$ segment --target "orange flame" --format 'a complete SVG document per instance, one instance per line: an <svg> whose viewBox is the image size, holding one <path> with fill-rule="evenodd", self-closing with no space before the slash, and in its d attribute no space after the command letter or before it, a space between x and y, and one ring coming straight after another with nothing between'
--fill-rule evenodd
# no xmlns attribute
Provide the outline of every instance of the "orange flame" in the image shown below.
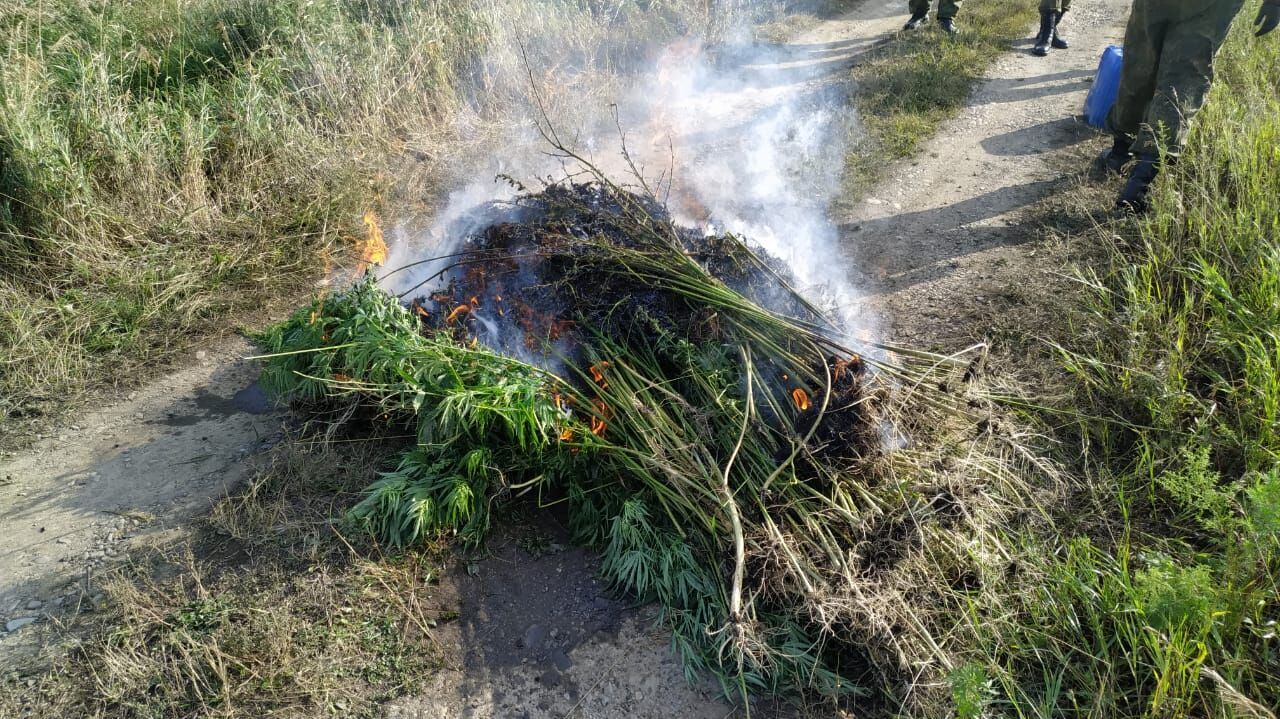
<svg viewBox="0 0 1280 719"><path fill-rule="evenodd" d="M811 405L811 400L809 395L803 388L796 388L791 391L792 398L797 408L801 411L807 411Z"/></svg>
<svg viewBox="0 0 1280 719"><path fill-rule="evenodd" d="M597 383L602 389L608 389L608 383L604 375L603 370L608 368L611 364L607 361L603 361L589 367L589 372L592 377L593 381Z"/></svg>
<svg viewBox="0 0 1280 719"><path fill-rule="evenodd" d="M361 275L371 266L382 266L388 258L388 249L383 237L377 217L371 209L364 213L363 221L367 228L366 238L360 245L361 254L356 269L356 274Z"/></svg>
<svg viewBox="0 0 1280 719"><path fill-rule="evenodd" d="M448 316L445 321L446 324L451 324L455 321L462 315L470 313L472 309L470 305L462 304L454 308L454 309Z"/></svg>
<svg viewBox="0 0 1280 719"><path fill-rule="evenodd" d="M607 428L607 420L610 416L610 410L603 400L597 398L591 400L597 411L596 415L592 416L590 424L590 430L592 434L602 438Z"/></svg>

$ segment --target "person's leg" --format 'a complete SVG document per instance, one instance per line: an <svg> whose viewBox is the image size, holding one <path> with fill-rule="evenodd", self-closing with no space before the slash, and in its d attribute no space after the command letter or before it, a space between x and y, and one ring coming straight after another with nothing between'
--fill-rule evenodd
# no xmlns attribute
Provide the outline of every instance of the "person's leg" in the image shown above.
<svg viewBox="0 0 1280 719"><path fill-rule="evenodd" d="M931 3L930 0L909 0L909 10L911 14L910 18L904 27L904 30L914 30L927 21L929 11Z"/></svg>
<svg viewBox="0 0 1280 719"><path fill-rule="evenodd" d="M962 6L964 0L939 0L938 13L939 27L944 31L952 35L956 34L958 30L955 22L955 18Z"/></svg>
<svg viewBox="0 0 1280 719"><path fill-rule="evenodd" d="M1059 10L1061 4L1060 0L1041 0L1039 9L1040 15L1040 27L1033 46L1032 54L1042 57L1047 56L1053 39Z"/></svg>
<svg viewBox="0 0 1280 719"><path fill-rule="evenodd" d="M1058 0L1059 7L1057 8L1051 42L1051 46L1056 49L1069 49L1069 44L1065 38L1060 32L1060 28L1063 17L1068 11L1071 5L1071 0Z"/></svg>
<svg viewBox="0 0 1280 719"><path fill-rule="evenodd" d="M1132 148L1138 160L1117 202L1119 207L1141 214L1147 210L1150 188L1159 172L1161 146L1171 159L1176 159L1185 144L1191 120L1202 105L1212 84L1214 59L1243 4L1243 0L1203 0L1182 9L1181 15L1168 24L1154 82L1153 95Z"/></svg>
<svg viewBox="0 0 1280 719"><path fill-rule="evenodd" d="M1131 157L1131 147L1140 129L1155 90L1155 80L1160 63L1160 53L1167 24L1161 11L1164 0L1135 0L1125 31L1123 64L1117 98L1108 115L1106 124L1115 141L1112 149L1098 160L1105 169L1119 173Z"/></svg>
<svg viewBox="0 0 1280 719"><path fill-rule="evenodd" d="M1243 0L1214 0L1202 2L1199 11L1169 24L1161 49L1160 60L1153 79L1152 94L1133 148L1134 153L1156 155L1162 145L1169 156L1177 157L1185 144L1191 120L1204 102L1212 83L1214 59L1243 4Z"/></svg>

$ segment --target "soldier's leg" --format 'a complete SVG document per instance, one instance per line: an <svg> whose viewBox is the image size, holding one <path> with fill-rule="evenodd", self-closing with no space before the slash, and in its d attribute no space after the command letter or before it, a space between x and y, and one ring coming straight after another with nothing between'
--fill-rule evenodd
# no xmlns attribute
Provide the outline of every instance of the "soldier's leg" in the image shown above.
<svg viewBox="0 0 1280 719"><path fill-rule="evenodd" d="M1066 39L1060 32L1060 28L1063 17L1068 11L1071 5L1071 0L1059 0L1053 30L1051 43L1053 48L1060 49L1069 49L1069 44Z"/></svg>
<svg viewBox="0 0 1280 719"><path fill-rule="evenodd" d="M1167 19L1162 11L1163 0L1134 0L1126 27L1124 42L1124 55L1117 97L1106 119L1106 127L1113 136L1113 145L1096 159L1093 166L1094 174L1101 178L1108 173L1121 174L1132 159L1131 147L1142 123L1154 92L1154 80L1159 65L1160 55Z"/></svg>
<svg viewBox="0 0 1280 719"><path fill-rule="evenodd" d="M1160 170L1159 146L1163 144L1169 155L1176 158L1185 142L1191 119L1203 103L1212 82L1214 59L1233 21L1243 4L1243 0L1200 0L1181 4L1177 16L1167 27L1156 74L1153 95L1137 138L1132 148L1138 160L1117 202L1119 207L1141 214L1147 210L1150 187Z"/></svg>
<svg viewBox="0 0 1280 719"><path fill-rule="evenodd" d="M1205 3L1202 10L1171 25L1165 39L1158 68L1154 80L1154 92L1133 148L1134 153L1156 155L1161 143L1170 156L1177 157L1185 143L1191 120L1202 105L1211 86L1214 73L1213 63L1234 19L1243 5L1243 0L1215 0Z"/></svg>
<svg viewBox="0 0 1280 719"><path fill-rule="evenodd" d="M930 7L930 0L909 0L909 9L911 16L903 29L906 30L913 30L925 23L927 18Z"/></svg>
<svg viewBox="0 0 1280 719"><path fill-rule="evenodd" d="M1116 139L1117 145L1133 143L1145 117L1155 91L1155 80L1159 67L1165 32L1168 24L1161 7L1165 0L1135 0L1125 31L1123 64L1117 98L1107 118L1107 128Z"/></svg>
<svg viewBox="0 0 1280 719"><path fill-rule="evenodd" d="M955 17L959 11L962 5L962 0L939 0L938 11L939 28L948 34L954 36L958 33L958 29L955 23Z"/></svg>
<svg viewBox="0 0 1280 719"><path fill-rule="evenodd" d="M1041 0L1039 9L1040 17L1040 25L1033 45L1032 54L1038 56L1047 56L1054 36L1060 3L1060 0Z"/></svg>

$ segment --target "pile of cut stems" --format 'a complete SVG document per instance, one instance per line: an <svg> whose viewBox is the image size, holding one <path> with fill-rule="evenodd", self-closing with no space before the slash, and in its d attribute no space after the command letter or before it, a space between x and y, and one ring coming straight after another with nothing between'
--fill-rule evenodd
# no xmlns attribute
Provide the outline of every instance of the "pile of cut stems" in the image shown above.
<svg viewBox="0 0 1280 719"><path fill-rule="evenodd" d="M786 297L785 312L764 306L710 273L688 248L688 236L653 201L598 178L588 192L542 192L540 261L566 269L559 286L576 329L574 354L543 366L496 353L453 329L431 326L368 276L347 291L318 298L261 338L270 354L263 379L272 390L304 409L338 401L373 407L385 421L411 425L419 439L350 512L352 520L387 544L402 545L451 534L472 545L483 541L497 511L516 502L565 500L574 538L601 551L601 572L620 592L659 603L689 674L710 670L732 694L811 692L834 696L882 689L905 669L902 646L868 625L863 602L870 573L866 547L881 538L885 517L900 512L901 492L886 492L893 465L882 439L897 388L939 387L964 370L970 358L852 350L841 340L842 330L736 236L718 238ZM941 391L914 391L923 412L960 412L957 398ZM660 295L665 312L651 312L626 296L631 287ZM564 221L592 217L591 232ZM470 255L461 252L450 267L463 267Z"/></svg>

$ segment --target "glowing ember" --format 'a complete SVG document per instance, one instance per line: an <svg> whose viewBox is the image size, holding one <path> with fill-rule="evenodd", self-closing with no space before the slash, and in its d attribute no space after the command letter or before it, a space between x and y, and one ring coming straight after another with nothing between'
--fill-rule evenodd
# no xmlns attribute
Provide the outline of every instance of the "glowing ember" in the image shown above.
<svg viewBox="0 0 1280 719"><path fill-rule="evenodd" d="M853 354L848 360L840 359L836 359L833 365L832 374L832 380L837 383L841 381L848 372L859 373L861 366L861 357L857 354Z"/></svg>
<svg viewBox="0 0 1280 719"><path fill-rule="evenodd" d="M380 266L385 263L388 255L388 249L384 241L378 220L373 210L364 212L363 221L367 229L366 239L361 243L361 252L359 261L356 268L356 276L362 275L370 266Z"/></svg>
<svg viewBox="0 0 1280 719"><path fill-rule="evenodd" d="M807 411L811 405L811 400L809 395L803 388L796 388L791 391L792 398L798 410L802 411Z"/></svg>

